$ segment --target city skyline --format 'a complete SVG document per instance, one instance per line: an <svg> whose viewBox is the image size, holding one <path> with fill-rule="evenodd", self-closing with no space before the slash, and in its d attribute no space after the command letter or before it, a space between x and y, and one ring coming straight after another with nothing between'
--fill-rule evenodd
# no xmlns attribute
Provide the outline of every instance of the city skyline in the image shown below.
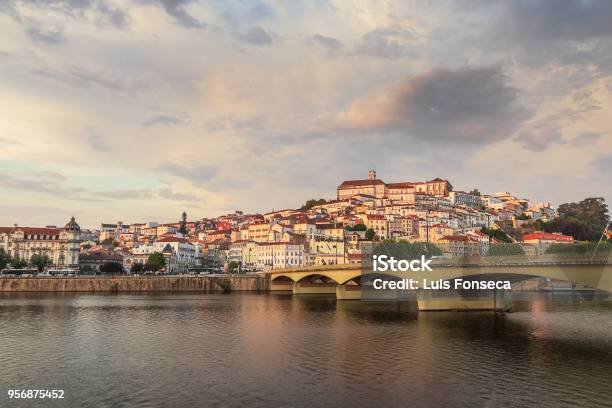
<svg viewBox="0 0 612 408"><path fill-rule="evenodd" d="M194 219L233 211L258 212L298 207L309 198L333 198L335 189L342 180L363 178L371 167L387 182L448 178L458 190L508 191L521 197L558 204L597 195L612 201L611 171L612 151L610 64L612 4L569 1L495 3L476 1L387 4L337 1L310 3L245 2L56 0L35 2L9 1L0 5L0 101L3 113L0 122L0 225L63 225L73 214L83 226L92 227L103 221L176 221L184 209Z"/></svg>

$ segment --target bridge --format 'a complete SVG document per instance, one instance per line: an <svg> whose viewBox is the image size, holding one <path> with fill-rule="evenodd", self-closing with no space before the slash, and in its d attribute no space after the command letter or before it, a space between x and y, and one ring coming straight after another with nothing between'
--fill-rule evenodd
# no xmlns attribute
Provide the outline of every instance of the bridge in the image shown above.
<svg viewBox="0 0 612 408"><path fill-rule="evenodd" d="M588 253L582 254L560 254L544 255L532 258L524 256L494 256L475 259L453 258L434 259L431 265L432 271L423 272L417 271L374 273L358 264L321 265L269 271L270 290L290 292L296 295L309 294L334 294L338 300L357 299L372 299L376 292L387 292L383 299L388 299L389 291L373 291L371 284L374 278L383 276L387 279L413 279L420 283L423 279L430 281L452 281L458 278L466 280L484 280L517 282L538 277L546 278L579 284L595 289L612 293L612 252L594 255ZM463 309L486 309L495 308L495 301L488 293L485 297L457 295L453 298L445 297L443 291L427 291L419 290L418 295L419 310Z"/></svg>

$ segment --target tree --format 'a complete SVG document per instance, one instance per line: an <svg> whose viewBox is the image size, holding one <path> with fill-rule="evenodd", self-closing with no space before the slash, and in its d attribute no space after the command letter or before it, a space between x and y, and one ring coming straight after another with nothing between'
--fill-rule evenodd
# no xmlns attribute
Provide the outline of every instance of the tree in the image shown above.
<svg viewBox="0 0 612 408"><path fill-rule="evenodd" d="M107 245L109 246L114 245L114 239L112 238L107 238L99 243L102 245Z"/></svg>
<svg viewBox="0 0 612 408"><path fill-rule="evenodd" d="M470 194L474 195L479 196L481 195L480 191L478 189L474 189L469 192L469 194Z"/></svg>
<svg viewBox="0 0 612 408"><path fill-rule="evenodd" d="M166 266L166 261L162 253L158 252L155 252L150 255L149 256L145 267L146 269L147 270L156 272L160 270Z"/></svg>
<svg viewBox="0 0 612 408"><path fill-rule="evenodd" d="M426 257L439 256L443 254L439 247L432 243L412 243L405 241L384 240L375 247L374 254L379 255L385 255L392 256L399 260L400 259L411 260L420 258L421 255L426 255Z"/></svg>
<svg viewBox="0 0 612 408"><path fill-rule="evenodd" d="M18 257L17 258L13 257L10 262L12 268L16 269L20 269L25 268L28 264L26 260Z"/></svg>
<svg viewBox="0 0 612 408"><path fill-rule="evenodd" d="M106 262L100 266L100 272L105 273L122 273L123 269L122 265L116 262Z"/></svg>
<svg viewBox="0 0 612 408"><path fill-rule="evenodd" d="M32 254L30 261L30 265L36 267L38 270L38 272L42 272L46 266L50 265L52 263L47 255L36 254Z"/></svg>
<svg viewBox="0 0 612 408"><path fill-rule="evenodd" d="M144 265L140 263L136 263L131 266L131 273L140 273L144 271Z"/></svg>
<svg viewBox="0 0 612 408"><path fill-rule="evenodd" d="M494 244L490 245L487 254L489 256L498 256L519 255L524 255L524 251L521 245L514 243L505 243L503 244Z"/></svg>
<svg viewBox="0 0 612 408"><path fill-rule="evenodd" d="M9 263L10 259L9 255L5 252L4 248L0 248L0 270L5 269Z"/></svg>
<svg viewBox="0 0 612 408"><path fill-rule="evenodd" d="M367 231L367 228L364 224L360 223L359 224L355 224L354 226L345 228L349 231L353 231L351 232L358 231Z"/></svg>
<svg viewBox="0 0 612 408"><path fill-rule="evenodd" d="M238 272L239 264L239 263L235 261L230 261L228 265L228 270L230 273L234 273Z"/></svg>
<svg viewBox="0 0 612 408"><path fill-rule="evenodd" d="M310 210L312 207L326 203L326 200L322 198L318 199L311 199L306 201L305 204L300 207L300 210L305 211Z"/></svg>
<svg viewBox="0 0 612 408"><path fill-rule="evenodd" d="M501 242L510 243L513 241L512 240L503 230L499 229L493 229L485 227L482 227L481 230L482 233L486 234L493 239L493 238Z"/></svg>
<svg viewBox="0 0 612 408"><path fill-rule="evenodd" d="M184 235L184 236L187 235L187 215L185 211L182 213L182 217L180 222L180 226L178 232Z"/></svg>
<svg viewBox="0 0 612 408"><path fill-rule="evenodd" d="M558 209L558 217L545 224L545 232L561 232L566 235L572 235L576 240L585 241L598 241L610 220L608 213L608 207L605 203L605 199L600 197L590 197L579 202L565 203L560 205Z"/></svg>
<svg viewBox="0 0 612 408"><path fill-rule="evenodd" d="M375 231L371 228L370 228L366 230L365 235L365 239L370 241L374 240L374 239L376 235Z"/></svg>
<svg viewBox="0 0 612 408"><path fill-rule="evenodd" d="M531 217L524 213L523 213L517 217L517 220L527 220L531 219Z"/></svg>

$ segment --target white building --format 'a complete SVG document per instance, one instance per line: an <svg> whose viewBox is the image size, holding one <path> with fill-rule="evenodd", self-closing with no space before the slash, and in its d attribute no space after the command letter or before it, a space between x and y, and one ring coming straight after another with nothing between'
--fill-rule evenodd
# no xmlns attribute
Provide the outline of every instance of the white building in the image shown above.
<svg viewBox="0 0 612 408"><path fill-rule="evenodd" d="M257 248L257 267L262 270L277 269L281 269L301 266L305 264L305 253L303 244L297 244L289 242L269 242L265 243L258 243Z"/></svg>

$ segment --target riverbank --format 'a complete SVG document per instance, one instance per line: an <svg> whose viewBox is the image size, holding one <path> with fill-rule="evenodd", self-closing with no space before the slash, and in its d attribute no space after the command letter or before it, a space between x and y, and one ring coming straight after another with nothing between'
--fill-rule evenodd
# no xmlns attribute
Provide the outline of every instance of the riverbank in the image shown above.
<svg viewBox="0 0 612 408"><path fill-rule="evenodd" d="M97 277L52 277L20 278L0 278L0 292L132 292L221 292L244 291L262 292L268 290L268 284L265 277L256 275L244 276L237 275L221 276L155 276L151 277L139 276Z"/></svg>

